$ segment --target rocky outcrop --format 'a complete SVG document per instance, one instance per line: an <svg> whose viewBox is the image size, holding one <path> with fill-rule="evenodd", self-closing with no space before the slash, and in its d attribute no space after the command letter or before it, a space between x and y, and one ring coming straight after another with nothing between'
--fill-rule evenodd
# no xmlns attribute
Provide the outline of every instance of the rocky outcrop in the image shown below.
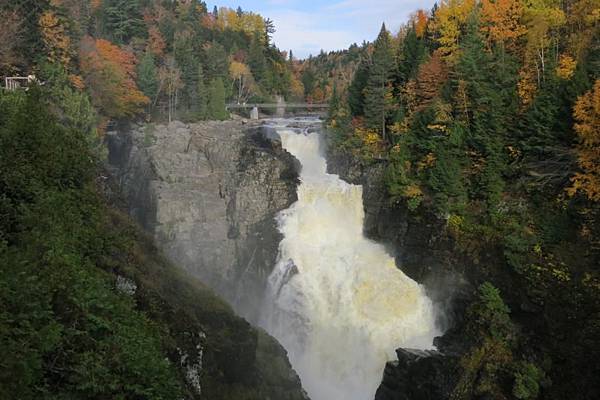
<svg viewBox="0 0 600 400"><path fill-rule="evenodd" d="M454 388L458 374L458 358L446 356L436 351L427 351L404 349L398 349L397 353L398 361L388 362L385 368L382 382L376 393L375 400L422 400L445 399L449 398Z"/></svg>
<svg viewBox="0 0 600 400"><path fill-rule="evenodd" d="M283 150L277 140L266 140L258 124L244 125L239 121L191 123L176 122L166 125L152 125L140 126L127 132L109 134L109 162L127 201L130 214L154 237L170 259L200 279L222 296L242 315L252 321L256 321L267 277L275 263L280 235L276 227L275 214L296 201L297 170L295 159Z"/></svg>

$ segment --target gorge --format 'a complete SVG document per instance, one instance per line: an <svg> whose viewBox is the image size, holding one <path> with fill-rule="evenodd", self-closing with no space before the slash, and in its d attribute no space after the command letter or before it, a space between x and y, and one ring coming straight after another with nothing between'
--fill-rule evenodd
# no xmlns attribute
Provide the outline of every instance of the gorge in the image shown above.
<svg viewBox="0 0 600 400"><path fill-rule="evenodd" d="M110 159L132 215L152 233L169 258L206 282L231 303L235 310L250 321L263 327L283 344L311 399L318 400L335 398L360 399L373 398L382 376L385 363L394 359L397 347L432 349L434 335L438 334L435 310L423 287L404 275L385 248L363 236L364 209L362 187L344 182L338 176L328 174L321 121L313 117L261 121L249 127L236 122L147 126L109 136Z"/></svg>

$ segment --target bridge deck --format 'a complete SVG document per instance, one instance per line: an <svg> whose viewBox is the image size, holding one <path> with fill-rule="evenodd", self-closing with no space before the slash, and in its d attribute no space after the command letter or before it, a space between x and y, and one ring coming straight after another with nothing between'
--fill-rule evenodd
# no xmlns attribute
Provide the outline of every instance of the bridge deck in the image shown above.
<svg viewBox="0 0 600 400"><path fill-rule="evenodd" d="M226 107L229 109L238 109L255 108L253 107L262 108L271 108L275 109L279 108L283 108L287 109L292 108L302 108L313 109L318 108L322 109L329 108L329 104L300 103L249 103L247 104L228 104Z"/></svg>

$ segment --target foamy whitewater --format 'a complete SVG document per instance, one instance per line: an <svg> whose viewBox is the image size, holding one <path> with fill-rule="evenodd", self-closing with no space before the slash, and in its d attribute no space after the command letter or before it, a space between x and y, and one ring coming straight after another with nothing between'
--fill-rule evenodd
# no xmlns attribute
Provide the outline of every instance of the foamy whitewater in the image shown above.
<svg viewBox="0 0 600 400"><path fill-rule="evenodd" d="M321 152L319 134L285 127L282 120L276 128L284 148L302 163L301 183L298 189L298 201L278 215L279 228L284 237L280 245L278 262L269 279L269 291L263 312L262 325L286 347L293 366L300 375L302 383L312 400L372 400L380 382L386 361L394 360L397 347L430 348L435 334L433 307L422 287L403 274L383 246L363 237L363 222L362 187L346 183L337 176L326 173L326 161Z"/></svg>

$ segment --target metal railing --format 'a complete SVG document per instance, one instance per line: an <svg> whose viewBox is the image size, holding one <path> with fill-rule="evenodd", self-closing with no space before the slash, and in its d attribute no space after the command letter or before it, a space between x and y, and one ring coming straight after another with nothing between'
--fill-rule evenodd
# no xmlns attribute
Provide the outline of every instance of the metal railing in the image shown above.
<svg viewBox="0 0 600 400"><path fill-rule="evenodd" d="M9 91L14 91L20 88L24 88L27 87L29 82L31 82L31 78L29 77L6 77L5 80L5 85L4 89L8 90Z"/></svg>

